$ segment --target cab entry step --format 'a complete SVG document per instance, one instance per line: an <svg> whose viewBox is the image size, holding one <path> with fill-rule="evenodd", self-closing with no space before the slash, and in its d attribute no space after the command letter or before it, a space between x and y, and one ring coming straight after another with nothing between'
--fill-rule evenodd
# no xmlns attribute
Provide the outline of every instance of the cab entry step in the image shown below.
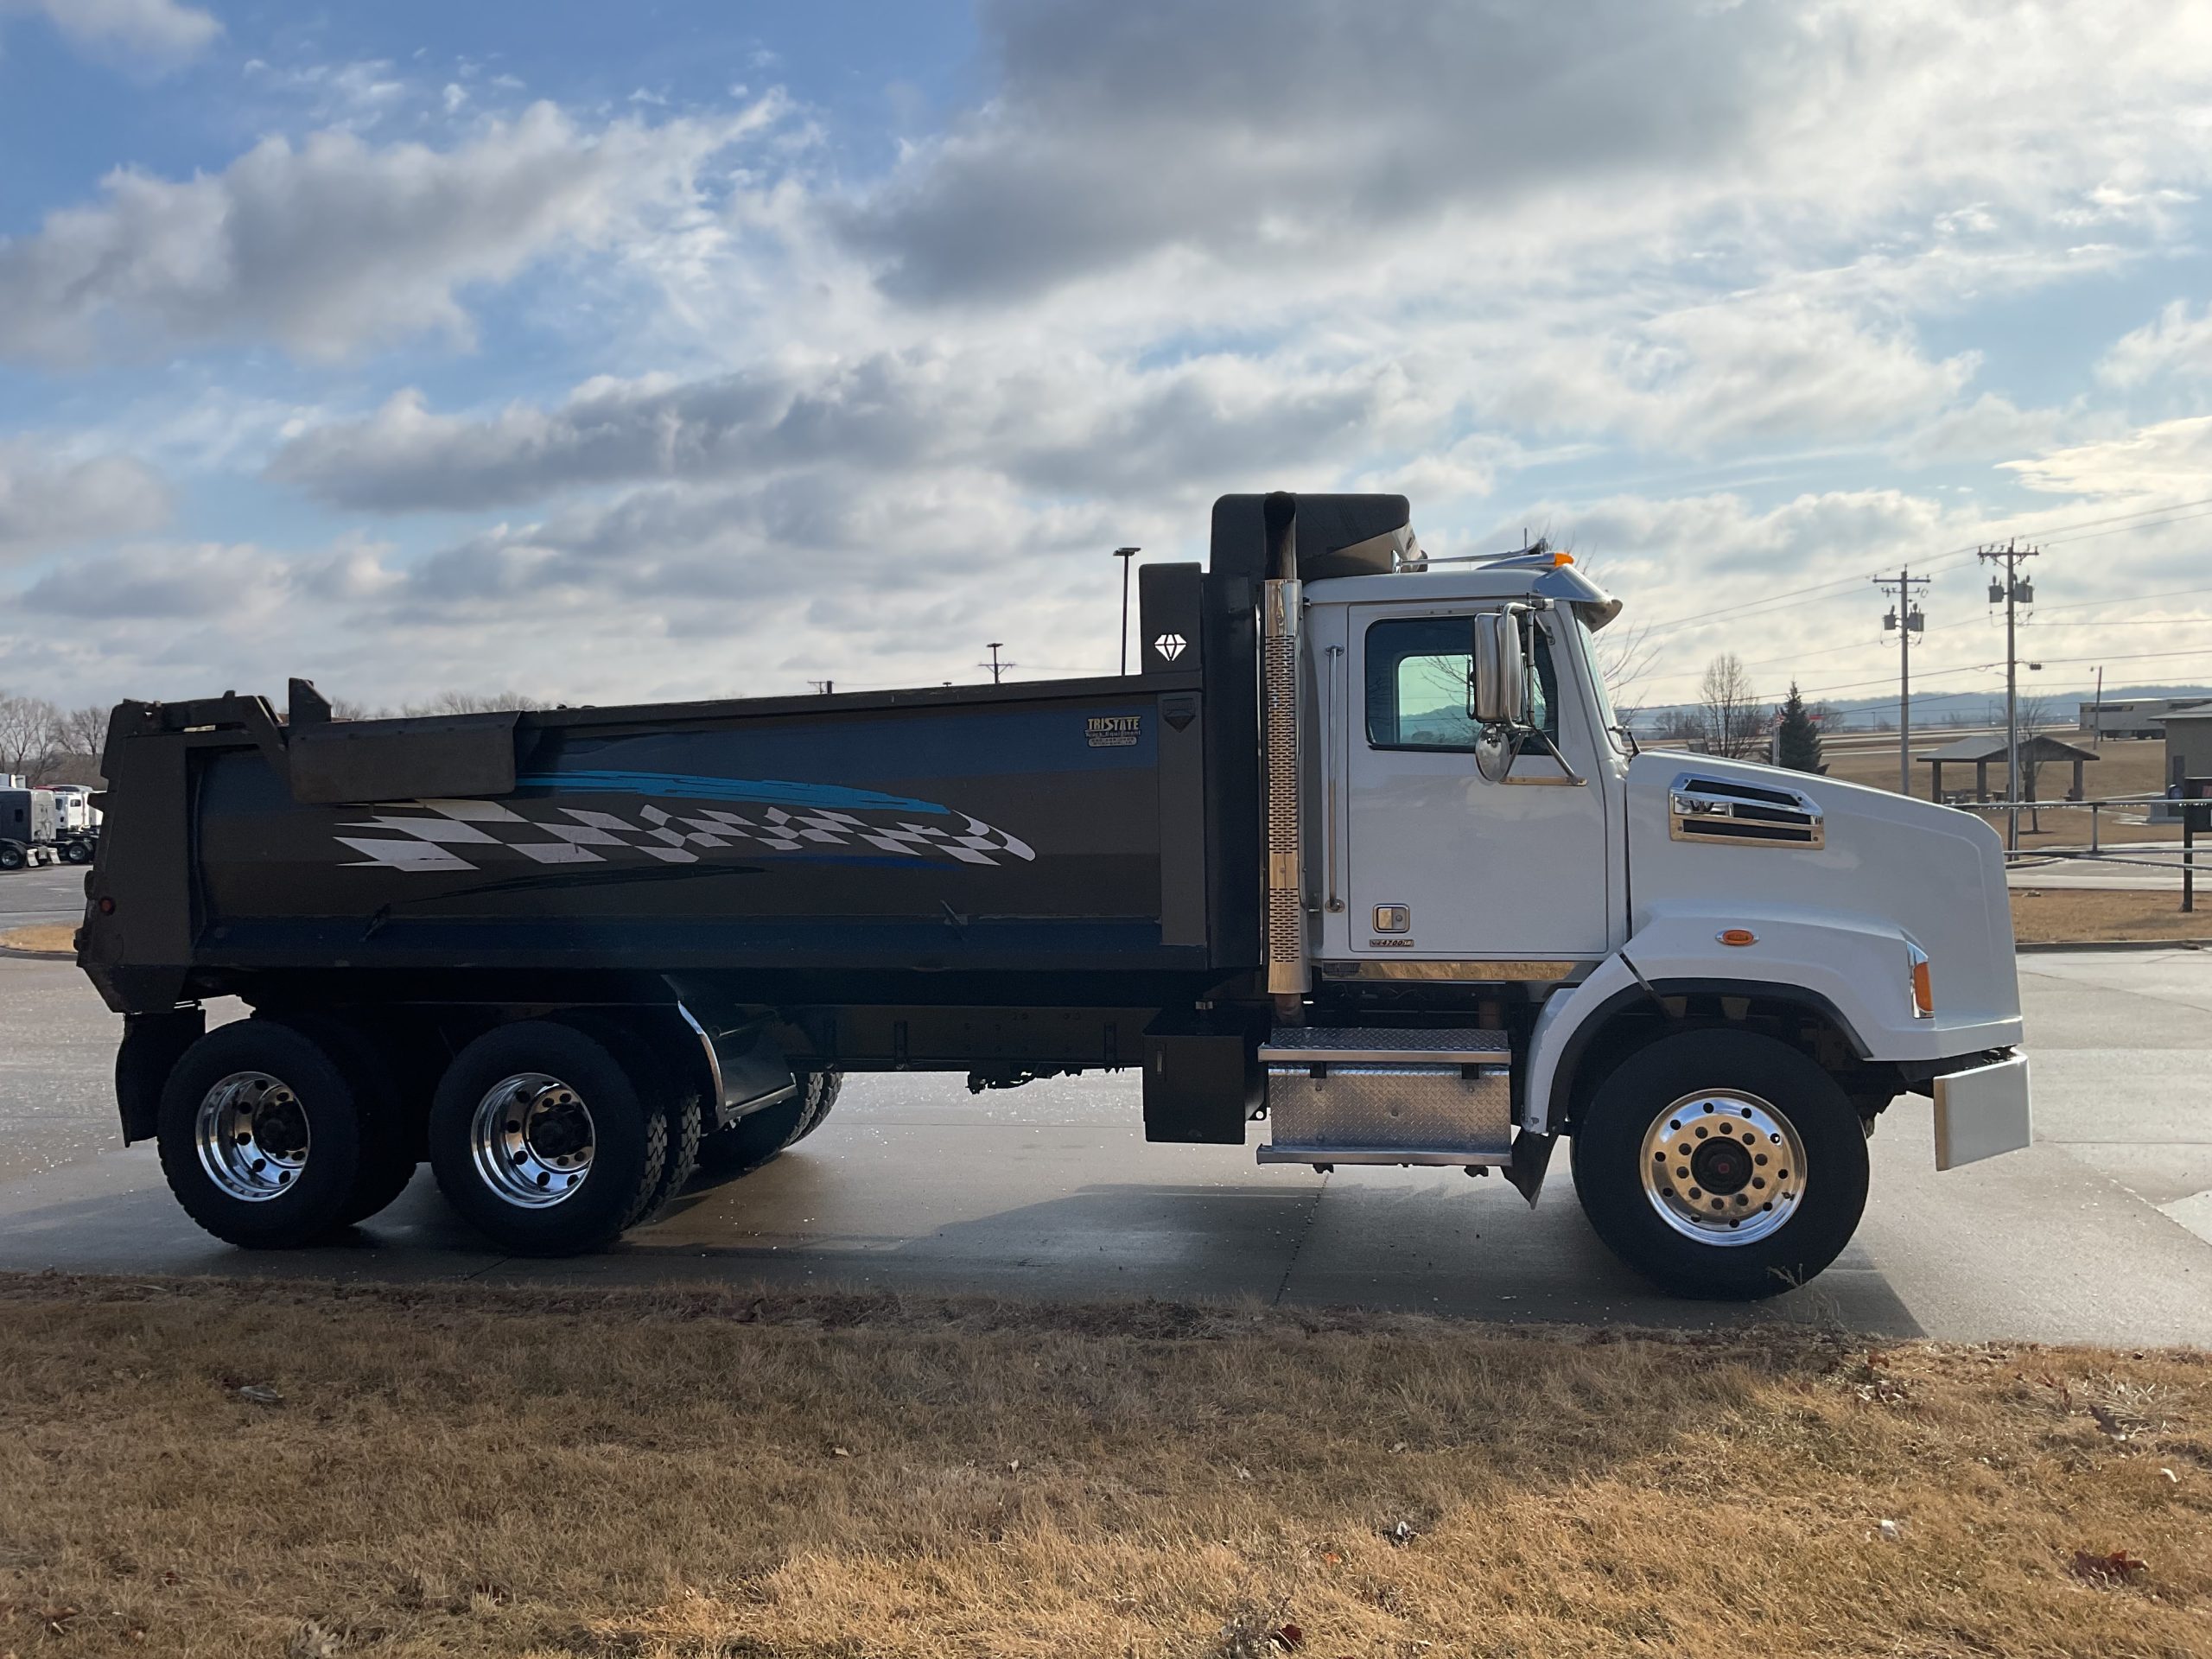
<svg viewBox="0 0 2212 1659"><path fill-rule="evenodd" d="M1510 1160L1510 1044L1504 1032L1459 1028L1408 1029L1287 1027L1276 1030L1259 1051L1268 1077L1268 1118L1274 1140L1257 1151L1261 1163L1503 1166Z"/></svg>

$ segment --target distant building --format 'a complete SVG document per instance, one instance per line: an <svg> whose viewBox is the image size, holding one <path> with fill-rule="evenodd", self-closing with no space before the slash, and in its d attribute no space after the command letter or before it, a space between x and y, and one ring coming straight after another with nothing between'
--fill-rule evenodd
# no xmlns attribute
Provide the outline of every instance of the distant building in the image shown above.
<svg viewBox="0 0 2212 1659"><path fill-rule="evenodd" d="M2163 721L2173 712L2212 707L2212 700L2201 697L2145 698L2108 701L2101 704L2088 700L2081 704L2082 728L2102 738L2156 739L2163 734Z"/></svg>
<svg viewBox="0 0 2212 1659"><path fill-rule="evenodd" d="M2187 779L2212 777L2212 702L2168 715L2164 722L2166 753L2166 785L2171 791Z"/></svg>

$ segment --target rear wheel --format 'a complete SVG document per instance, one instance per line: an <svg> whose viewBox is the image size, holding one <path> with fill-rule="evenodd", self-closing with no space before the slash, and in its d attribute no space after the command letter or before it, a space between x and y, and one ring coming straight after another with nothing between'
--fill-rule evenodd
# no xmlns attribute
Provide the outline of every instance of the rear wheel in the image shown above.
<svg viewBox="0 0 2212 1659"><path fill-rule="evenodd" d="M603 1044L574 1027L550 1021L526 1021L494 1029L461 1050L438 1084L428 1124L430 1160L440 1186L457 1211L505 1249L523 1255L574 1255L606 1247L652 1202L667 1161L669 1120L664 1109Z"/></svg>
<svg viewBox="0 0 2212 1659"><path fill-rule="evenodd" d="M411 1181L418 1164L419 1117L411 1119L395 1071L371 1037L343 1019L308 1015L286 1018L324 1049L343 1070L355 1096L360 1120L360 1147L355 1178L336 1217L338 1224L345 1227L368 1219L389 1206Z"/></svg>
<svg viewBox="0 0 2212 1659"><path fill-rule="evenodd" d="M83 864L90 861L93 855L90 844L83 841L73 840L62 844L60 849L61 856L65 861L74 864Z"/></svg>
<svg viewBox="0 0 2212 1659"><path fill-rule="evenodd" d="M1862 1213L1869 1184L1865 1136L1857 1115L1841 1088L1811 1059L1776 1039L1752 1032L1700 1030L1663 1038L1624 1061L1596 1091L1573 1135L1573 1166L1578 1195L1594 1229L1622 1260L1675 1294L1738 1300L1772 1294L1803 1283L1827 1267L1849 1241Z"/></svg>
<svg viewBox="0 0 2212 1659"><path fill-rule="evenodd" d="M0 870L16 870L24 868L27 861L27 850L20 844L10 842L0 842Z"/></svg>
<svg viewBox="0 0 2212 1659"><path fill-rule="evenodd" d="M200 1225L219 1238L245 1248L277 1249L298 1246L346 1224L345 1211L359 1173L363 1129L360 1103L343 1062L309 1035L279 1021L254 1018L217 1028L188 1048L165 1084L158 1110L157 1142L165 1176L182 1207Z"/></svg>
<svg viewBox="0 0 2212 1659"><path fill-rule="evenodd" d="M712 1175L723 1179L751 1172L811 1133L824 1120L841 1090L842 1072L833 1069L798 1074L798 1089L791 1097L744 1116L705 1137L700 1150L699 1166Z"/></svg>

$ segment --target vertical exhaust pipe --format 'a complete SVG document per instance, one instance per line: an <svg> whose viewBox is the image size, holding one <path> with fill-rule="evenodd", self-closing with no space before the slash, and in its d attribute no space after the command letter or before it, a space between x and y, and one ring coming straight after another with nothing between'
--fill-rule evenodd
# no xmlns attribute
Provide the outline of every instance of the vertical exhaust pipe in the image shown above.
<svg viewBox="0 0 2212 1659"><path fill-rule="evenodd" d="M1266 938L1268 991L1285 1014L1295 1014L1308 985L1301 834L1300 634L1302 603L1296 543L1296 497L1287 493L1270 493L1263 504L1267 573L1262 595L1262 664L1266 791Z"/></svg>

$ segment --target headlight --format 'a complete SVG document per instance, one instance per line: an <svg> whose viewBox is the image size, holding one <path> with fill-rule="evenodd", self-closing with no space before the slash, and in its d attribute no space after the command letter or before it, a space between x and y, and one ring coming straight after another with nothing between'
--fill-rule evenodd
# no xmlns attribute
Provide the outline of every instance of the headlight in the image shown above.
<svg viewBox="0 0 2212 1659"><path fill-rule="evenodd" d="M1927 953L1908 940L1910 991L1916 1018L1930 1019L1934 1014L1930 960Z"/></svg>

